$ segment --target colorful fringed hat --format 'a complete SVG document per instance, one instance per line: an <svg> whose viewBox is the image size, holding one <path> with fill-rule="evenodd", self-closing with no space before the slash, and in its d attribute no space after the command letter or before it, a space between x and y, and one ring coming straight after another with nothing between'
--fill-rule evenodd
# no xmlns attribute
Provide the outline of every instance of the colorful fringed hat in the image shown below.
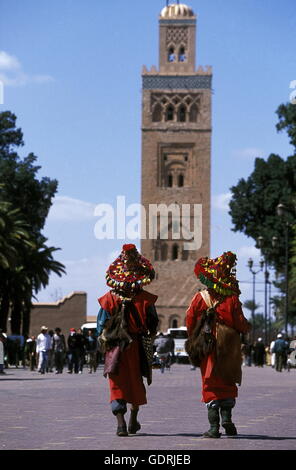
<svg viewBox="0 0 296 470"><path fill-rule="evenodd" d="M237 258L235 254L229 251L224 253L217 258L213 259L206 257L200 258L197 262L195 266L194 272L201 283L209 288L214 290L219 294L226 296L233 295L239 295L240 293L237 280L233 268L235 267Z"/></svg>
<svg viewBox="0 0 296 470"><path fill-rule="evenodd" d="M148 260L141 255L134 244L124 244L121 253L109 267L106 273L106 279L107 285L111 287L116 291L131 292L135 292L139 290L144 286L149 284L155 278L155 272L149 260Z"/></svg>

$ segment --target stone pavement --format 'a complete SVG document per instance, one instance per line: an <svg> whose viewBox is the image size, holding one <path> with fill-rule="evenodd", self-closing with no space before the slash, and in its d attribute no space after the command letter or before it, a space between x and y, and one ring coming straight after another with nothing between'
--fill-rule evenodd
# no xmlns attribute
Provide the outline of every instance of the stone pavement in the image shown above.
<svg viewBox="0 0 296 470"><path fill-rule="evenodd" d="M239 434L235 439L223 436L219 439L202 439L202 433L208 429L207 413L204 404L200 402L200 370L191 371L189 365L175 365L163 374L158 370L154 370L153 383L148 389L148 404L142 407L139 416L142 427L137 435L125 437L117 437L115 419L110 412L108 384L102 373L102 367L94 374L89 374L87 369L80 375L63 373L61 376L51 373L43 375L27 370L13 368L6 370L6 376L0 376L0 413L1 418L0 437L0 450L62 450L165 450L170 451L215 450L296 450L296 402L295 398L296 370L277 372L269 367L260 368L252 367L243 367L243 383L239 390L239 396L233 415Z"/></svg>

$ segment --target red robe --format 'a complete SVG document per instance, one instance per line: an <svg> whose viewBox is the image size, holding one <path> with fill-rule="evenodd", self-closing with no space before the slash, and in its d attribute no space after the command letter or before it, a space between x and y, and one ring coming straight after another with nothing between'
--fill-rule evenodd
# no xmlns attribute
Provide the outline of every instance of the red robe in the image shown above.
<svg viewBox="0 0 296 470"><path fill-rule="evenodd" d="M237 397L238 390L236 384L225 384L221 378L213 374L214 360L214 352L203 360L200 367L202 379L202 397L201 401L207 403L212 400L214 400ZM241 303L236 295L225 297L225 299L216 308L217 316L217 320L222 320L226 325L231 327L240 333L246 333L250 328L250 324L244 316L241 307ZM208 308L200 293L197 293L193 298L189 307L186 313L186 325L188 330L188 334L191 335L202 312Z"/></svg>
<svg viewBox="0 0 296 470"><path fill-rule="evenodd" d="M147 403L145 387L143 381L140 364L139 345L138 340L134 339L130 345L122 352L120 357L119 374L108 374L110 391L110 402L113 400L122 399L134 405L142 405ZM147 311L148 307L156 302L157 296L143 290L136 295L133 301L139 315L142 325L141 327L137 326L135 319L131 314L128 317L128 333L135 334L147 331ZM121 301L120 298L110 292L98 299L100 306L111 315L112 315Z"/></svg>

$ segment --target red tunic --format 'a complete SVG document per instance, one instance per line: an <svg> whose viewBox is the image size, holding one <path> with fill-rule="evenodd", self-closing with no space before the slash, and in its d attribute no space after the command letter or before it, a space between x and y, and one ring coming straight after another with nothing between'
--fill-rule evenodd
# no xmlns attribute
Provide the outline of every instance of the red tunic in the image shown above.
<svg viewBox="0 0 296 470"><path fill-rule="evenodd" d="M134 405L142 405L147 403L145 387L143 381L140 364L139 345L138 340L134 339L130 345L121 353L119 370L119 374L109 374L110 402L113 400L122 399ZM137 326L135 319L131 314L128 317L128 329L129 333L134 334L140 333L147 330L147 311L148 307L156 302L157 296L143 290L132 300L135 306L139 315L142 325L141 327ZM116 308L121 301L120 298L113 294L110 291L102 297L98 299L100 306L112 316Z"/></svg>
<svg viewBox="0 0 296 470"><path fill-rule="evenodd" d="M202 379L202 397L201 401L207 403L212 400L214 400L237 397L238 390L236 384L225 384L220 377L213 375L214 359L214 352L202 361L200 368ZM223 302L216 307L217 319L241 333L245 333L249 330L250 326L242 311L241 303L236 295L225 297ZM202 312L208 308L200 293L197 293L193 298L189 307L186 313L186 325L188 330L188 334L191 335Z"/></svg>

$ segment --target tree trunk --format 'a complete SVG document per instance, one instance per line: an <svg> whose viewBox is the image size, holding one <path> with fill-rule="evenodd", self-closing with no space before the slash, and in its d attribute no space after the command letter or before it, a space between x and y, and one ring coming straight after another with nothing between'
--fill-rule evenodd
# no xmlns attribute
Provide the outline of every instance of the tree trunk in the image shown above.
<svg viewBox="0 0 296 470"><path fill-rule="evenodd" d="M5 291L5 289L3 295L1 299L0 310L0 328L4 331L2 332L7 332L7 323L9 312L9 296L8 291Z"/></svg>
<svg viewBox="0 0 296 470"><path fill-rule="evenodd" d="M21 330L22 310L22 303L19 299L15 298L12 306L11 319L11 330L12 334L19 335L20 335Z"/></svg>
<svg viewBox="0 0 296 470"><path fill-rule="evenodd" d="M22 333L22 335L26 338L30 337L29 336L30 326L30 316L32 305L31 300L27 302L25 302L25 303L23 311Z"/></svg>

